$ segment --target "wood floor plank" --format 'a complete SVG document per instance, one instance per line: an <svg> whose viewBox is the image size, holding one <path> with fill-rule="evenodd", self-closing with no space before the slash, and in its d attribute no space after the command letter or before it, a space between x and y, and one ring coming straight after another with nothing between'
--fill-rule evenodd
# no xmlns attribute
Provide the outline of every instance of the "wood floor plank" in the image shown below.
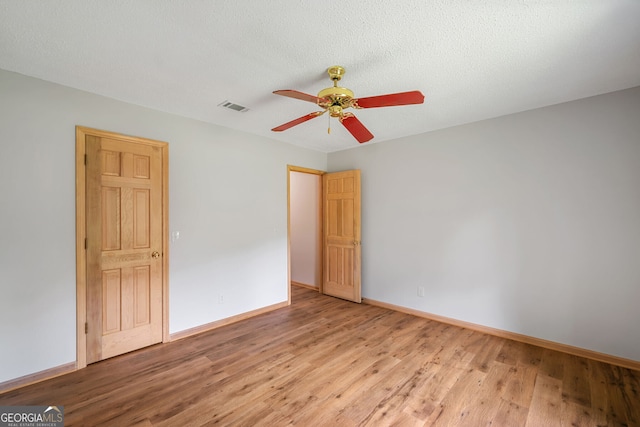
<svg viewBox="0 0 640 427"><path fill-rule="evenodd" d="M568 361L569 355L548 349L543 349L539 369L540 374L561 380L564 378L564 366Z"/></svg>
<svg viewBox="0 0 640 427"><path fill-rule="evenodd" d="M486 336L487 339L483 341L481 346L473 351L475 355L470 364L470 367L485 372L489 372L500 350L504 344L505 339L494 337Z"/></svg>
<svg viewBox="0 0 640 427"><path fill-rule="evenodd" d="M609 396L607 371L609 370L609 365L595 361L589 361L591 377L589 379L591 386L591 405L593 421L594 425L606 426L610 424L607 418L607 414L609 405Z"/></svg>
<svg viewBox="0 0 640 427"><path fill-rule="evenodd" d="M591 377L589 369L589 364L586 359L575 356L569 356L570 362L565 365L562 390L563 394L563 399L573 402L584 407L591 407L591 394L589 378Z"/></svg>
<svg viewBox="0 0 640 427"><path fill-rule="evenodd" d="M392 413L388 413L388 419L384 420L384 422L376 420L373 420L360 425L367 426L383 426L381 425L392 427L422 427L424 424L424 422L406 413L402 412L399 413L396 412Z"/></svg>
<svg viewBox="0 0 640 427"><path fill-rule="evenodd" d="M366 423L398 392L415 371L415 365L409 361L404 362L394 358L389 358L400 362L395 364L387 371L382 375L376 374L362 380L362 382L357 382L350 384L348 388L335 397L341 401L341 407L339 413L335 418L336 425L349 424L352 422L359 423ZM375 406L371 402L376 402Z"/></svg>
<svg viewBox="0 0 640 427"><path fill-rule="evenodd" d="M421 420L426 421L435 411L440 410L442 401L449 392L460 376L462 376L465 370L454 366L445 366L438 364L430 364L427 369L432 373L428 382L422 386L417 388L412 398L408 403L406 411L410 410L411 415Z"/></svg>
<svg viewBox="0 0 640 427"><path fill-rule="evenodd" d="M608 419L617 425L621 425L640 426L640 406L638 403L638 387L628 384L629 380L637 377L637 373L629 370L610 365L607 367L609 388L608 389L610 398L609 403ZM626 391L630 388L636 391L631 394Z"/></svg>
<svg viewBox="0 0 640 427"><path fill-rule="evenodd" d="M496 401L503 400L508 403L514 403L509 399L514 387L511 380L514 375L515 367L497 362L493 362L489 366L486 377L483 382L481 393L478 393L479 397L479 403L483 399L489 398ZM494 412L489 414L493 418L498 417L498 412L511 409L502 405L494 405Z"/></svg>
<svg viewBox="0 0 640 427"><path fill-rule="evenodd" d="M640 426L640 372L504 339L378 307L356 304L319 294L311 289L292 287L292 305L174 342L161 344L106 360L69 374L0 394L0 405L65 405L65 426L196 426L213 425L236 426L413 426L426 425L558 426L567 425L606 426Z"/></svg>
<svg viewBox="0 0 640 427"><path fill-rule="evenodd" d="M529 408L523 407L503 399L501 399L492 419L488 424L494 426L525 426L529 412ZM550 427L550 425L543 425L546 427Z"/></svg>
<svg viewBox="0 0 640 427"><path fill-rule="evenodd" d="M535 381L537 375L538 369L530 365L523 365L519 364L510 368L510 374L508 378L502 398L508 402L516 404L523 407L529 407L532 397L534 391Z"/></svg>
<svg viewBox="0 0 640 427"><path fill-rule="evenodd" d="M622 369L618 367L612 367L619 371L622 378L622 397L626 407L625 411L627 418L627 422L631 425L640 425L640 416L638 408L638 402L640 402L640 372L634 371L627 369Z"/></svg>
<svg viewBox="0 0 640 427"><path fill-rule="evenodd" d="M411 376L407 378L403 385L384 402L380 402L372 413L370 419L365 421L367 424L376 425L376 423L384 425L395 419L399 420L401 419L410 424L419 423L424 423L425 416L422 411L415 410L415 408L424 408L425 403L424 394L431 386L430 382L432 381L434 375L440 370L440 366L427 362L421 366L419 363L414 364L417 368ZM399 412L404 415L398 416Z"/></svg>
<svg viewBox="0 0 640 427"><path fill-rule="evenodd" d="M548 426L556 426L561 424L563 406L562 405L562 380L543 375L538 375L534 388L532 399L529 408L526 425L527 427Z"/></svg>
<svg viewBox="0 0 640 427"><path fill-rule="evenodd" d="M441 402L439 410L436 410L427 421L427 425L440 426L454 426L477 425L479 421L488 418L486 412L488 407L476 405L482 384L487 374L481 371L470 369L463 372Z"/></svg>
<svg viewBox="0 0 640 427"><path fill-rule="evenodd" d="M590 408L571 401L565 401L562 402L562 420L560 425L567 426L586 426L593 425L593 417Z"/></svg>

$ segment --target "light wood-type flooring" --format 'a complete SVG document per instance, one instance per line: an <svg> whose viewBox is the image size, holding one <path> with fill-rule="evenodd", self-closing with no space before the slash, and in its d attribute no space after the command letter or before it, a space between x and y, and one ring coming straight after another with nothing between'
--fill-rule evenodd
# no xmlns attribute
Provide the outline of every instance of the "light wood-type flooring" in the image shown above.
<svg viewBox="0 0 640 427"><path fill-rule="evenodd" d="M64 405L66 426L191 426L210 425L233 426L425 426L640 426L640 372L528 345L376 307L347 302L294 286L292 306L174 342L155 346L98 363L75 372L0 395L0 405Z"/></svg>

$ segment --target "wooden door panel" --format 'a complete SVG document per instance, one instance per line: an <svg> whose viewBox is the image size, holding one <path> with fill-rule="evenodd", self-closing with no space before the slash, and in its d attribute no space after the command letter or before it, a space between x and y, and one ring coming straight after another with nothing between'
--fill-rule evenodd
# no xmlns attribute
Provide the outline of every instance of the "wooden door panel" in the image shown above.
<svg viewBox="0 0 640 427"><path fill-rule="evenodd" d="M339 248L335 247L328 247L327 250L327 259L325 260L327 265L327 272L325 275L325 282L339 282L339 277L338 273L342 268L340 264L341 260L341 257L339 253Z"/></svg>
<svg viewBox="0 0 640 427"><path fill-rule="evenodd" d="M115 269L113 270L107 270L102 272L102 298L103 328L102 332L104 335L121 331L121 309L120 305L121 301L121 269Z"/></svg>
<svg viewBox="0 0 640 427"><path fill-rule="evenodd" d="M151 197L149 189L142 189L138 188L133 190L133 238L132 245L134 249L150 248L150 201Z"/></svg>
<svg viewBox="0 0 640 427"><path fill-rule="evenodd" d="M361 303L360 259L360 172L355 170L328 174L323 176L324 184L324 244L325 252L323 293Z"/></svg>
<svg viewBox="0 0 640 427"><path fill-rule="evenodd" d="M132 309L134 316L134 327L145 325L150 323L150 303L152 299L151 289L151 279L150 268L147 266L133 268L133 301L134 303Z"/></svg>
<svg viewBox="0 0 640 427"><path fill-rule="evenodd" d="M340 231L340 226L339 222L340 214L340 205L337 200L327 200L326 219L326 234L329 236L334 236L339 235Z"/></svg>
<svg viewBox="0 0 640 427"><path fill-rule="evenodd" d="M341 204L341 210L342 214L341 216L342 236L340 237L347 238L354 238L354 203L353 199L340 200Z"/></svg>
<svg viewBox="0 0 640 427"><path fill-rule="evenodd" d="M129 267L121 269L121 278L122 278L120 286L121 300L120 314L121 322L121 328L118 333L126 332L134 328L134 303L133 268Z"/></svg>
<svg viewBox="0 0 640 427"><path fill-rule="evenodd" d="M102 188L102 213L100 218L102 227L102 250L105 251L121 249L121 213L120 209L121 205L121 189L114 187L105 187Z"/></svg>
<svg viewBox="0 0 640 427"><path fill-rule="evenodd" d="M350 248L343 248L342 253L342 262L344 274L342 281L345 287L350 288L354 287L354 274L348 274L348 272L354 271L355 266L354 265L355 253L355 249L348 247Z"/></svg>
<svg viewBox="0 0 640 427"><path fill-rule="evenodd" d="M102 175L111 176L121 176L121 166L120 153L118 152L103 150L101 155L102 167Z"/></svg>
<svg viewBox="0 0 640 427"><path fill-rule="evenodd" d="M162 160L160 147L108 138L87 137L87 316L88 322L87 359L89 363L162 341L162 243L163 239L162 200ZM96 198L91 195L96 192L102 195Z"/></svg>
<svg viewBox="0 0 640 427"><path fill-rule="evenodd" d="M351 238L355 237L355 208L353 200L336 200L328 199L328 233L329 238ZM351 197L353 196L347 193L347 196Z"/></svg>
<svg viewBox="0 0 640 427"><path fill-rule="evenodd" d="M140 179L150 179L150 160L149 156L133 155L134 168L133 177Z"/></svg>

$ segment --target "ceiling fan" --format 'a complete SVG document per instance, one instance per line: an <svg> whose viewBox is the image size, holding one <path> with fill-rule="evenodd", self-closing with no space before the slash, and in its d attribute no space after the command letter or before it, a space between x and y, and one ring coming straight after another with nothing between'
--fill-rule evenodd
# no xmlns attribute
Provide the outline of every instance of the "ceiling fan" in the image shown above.
<svg viewBox="0 0 640 427"><path fill-rule="evenodd" d="M373 138L373 134L357 119L353 113L343 111L348 108L356 108L354 109L420 104L424 103L424 95L419 91L413 91L390 94L361 98L354 98L354 93L349 89L337 86L337 82L341 80L346 70L341 66L331 66L327 71L333 83L333 87L323 89L315 96L294 90L277 90L272 93L279 95L315 103L324 109L320 111L316 111L276 127L271 130L277 132L283 131L329 112L330 117L336 117L349 132L361 143L367 142Z"/></svg>

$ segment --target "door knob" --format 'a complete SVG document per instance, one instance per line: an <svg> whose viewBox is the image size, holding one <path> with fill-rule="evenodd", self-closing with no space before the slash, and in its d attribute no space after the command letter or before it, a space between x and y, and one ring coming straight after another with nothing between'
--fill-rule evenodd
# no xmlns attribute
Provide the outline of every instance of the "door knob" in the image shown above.
<svg viewBox="0 0 640 427"><path fill-rule="evenodd" d="M153 251L151 255L152 257L152 258L156 259L160 257L160 255L158 251L154 251L154 253Z"/></svg>

